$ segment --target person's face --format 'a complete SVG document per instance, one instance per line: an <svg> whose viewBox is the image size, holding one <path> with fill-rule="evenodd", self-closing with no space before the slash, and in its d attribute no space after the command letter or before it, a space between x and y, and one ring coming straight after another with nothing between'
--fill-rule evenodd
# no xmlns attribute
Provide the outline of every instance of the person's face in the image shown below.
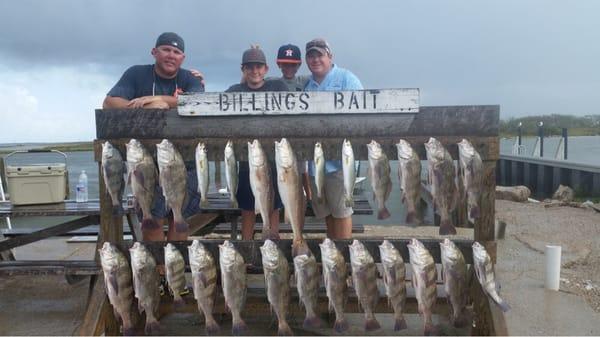
<svg viewBox="0 0 600 337"><path fill-rule="evenodd" d="M242 66L242 72L247 84L251 87L261 86L264 80L265 76L268 71L268 67L266 64L258 63L249 63Z"/></svg>
<svg viewBox="0 0 600 337"><path fill-rule="evenodd" d="M330 70L332 66L332 56L329 54L322 54L316 50L312 50L307 53L306 58L308 67L312 74L317 77L322 77L326 75Z"/></svg>
<svg viewBox="0 0 600 337"><path fill-rule="evenodd" d="M177 72L181 66L185 58L185 54L179 49L175 47L164 45L152 49L152 55L154 56L156 65L157 71L160 75L169 77L170 76L175 76Z"/></svg>
<svg viewBox="0 0 600 337"><path fill-rule="evenodd" d="M278 63L278 65L282 73L284 78L289 79L295 78L294 77L298 70L301 65L300 63Z"/></svg>

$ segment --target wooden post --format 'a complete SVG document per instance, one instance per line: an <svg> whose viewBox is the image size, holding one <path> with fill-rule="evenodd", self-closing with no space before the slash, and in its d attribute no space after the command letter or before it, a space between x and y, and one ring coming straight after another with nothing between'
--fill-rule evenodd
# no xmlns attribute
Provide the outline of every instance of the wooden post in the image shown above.
<svg viewBox="0 0 600 337"><path fill-rule="evenodd" d="M484 172L483 189L481 199L481 217L475 221L474 234L474 240L479 242L485 246L492 259L492 263L496 263L495 226L495 204L496 160L484 160ZM493 333L493 323L490 316L487 295L484 294L478 282L475 281L476 285L473 289L472 297L474 302L473 307L475 324L472 330L472 335L489 335Z"/></svg>

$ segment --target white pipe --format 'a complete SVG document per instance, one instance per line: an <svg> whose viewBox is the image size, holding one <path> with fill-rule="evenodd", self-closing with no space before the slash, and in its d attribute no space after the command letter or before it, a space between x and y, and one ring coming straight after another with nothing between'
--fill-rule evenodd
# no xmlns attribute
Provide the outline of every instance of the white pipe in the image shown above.
<svg viewBox="0 0 600 337"><path fill-rule="evenodd" d="M546 257L546 264L545 287L546 289L559 291L560 278L561 258L561 246L550 245L546 245L545 253Z"/></svg>

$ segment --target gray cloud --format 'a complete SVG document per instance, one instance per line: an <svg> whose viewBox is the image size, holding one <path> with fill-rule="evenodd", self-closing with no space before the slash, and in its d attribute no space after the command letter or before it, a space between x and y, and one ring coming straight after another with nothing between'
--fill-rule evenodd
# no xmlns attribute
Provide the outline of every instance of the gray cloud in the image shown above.
<svg viewBox="0 0 600 337"><path fill-rule="evenodd" d="M569 3L562 1L497 1L493 2L465 1L442 2L434 1L296 1L90 1L66 0L44 1L0 1L0 65L23 70L62 66L86 68L92 65L116 78L130 65L153 62L149 52L158 34L164 31L177 31L186 41L186 66L201 69L207 76L209 90L222 90L239 79L239 64L242 51L251 43L259 43L271 58L271 76L278 73L273 59L279 45L290 42L303 46L306 41L317 36L326 37L332 45L336 63L355 72L367 87L420 87L422 92L422 103L430 105L461 104L501 104L504 115L515 115L558 112L580 114L595 112L595 103L589 93L600 87L600 23L597 19L600 3L595 1L580 1Z"/></svg>

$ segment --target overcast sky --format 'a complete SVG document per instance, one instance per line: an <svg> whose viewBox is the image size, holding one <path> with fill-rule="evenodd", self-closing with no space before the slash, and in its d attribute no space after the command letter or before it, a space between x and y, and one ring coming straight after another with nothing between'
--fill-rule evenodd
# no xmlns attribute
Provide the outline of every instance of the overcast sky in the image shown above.
<svg viewBox="0 0 600 337"><path fill-rule="evenodd" d="M153 63L150 51L161 31L175 31L184 38L186 45L185 68L196 68L206 73L207 91L221 91L240 79L239 65L242 52L252 43L258 44L266 51L270 66L270 75L279 75L274 59L278 46L290 42L301 46L314 37L325 37L332 47L335 63L354 72L366 88L421 88L421 105L500 104L503 117L556 113L580 115L600 113L597 99L600 86L600 1L396 1L279 1L141 1L56 0L52 1L2 0L0 4L0 143L39 141L45 142L91 140L95 138L94 109L99 108L106 93L130 65ZM308 69L303 65L300 72L307 73Z"/></svg>

